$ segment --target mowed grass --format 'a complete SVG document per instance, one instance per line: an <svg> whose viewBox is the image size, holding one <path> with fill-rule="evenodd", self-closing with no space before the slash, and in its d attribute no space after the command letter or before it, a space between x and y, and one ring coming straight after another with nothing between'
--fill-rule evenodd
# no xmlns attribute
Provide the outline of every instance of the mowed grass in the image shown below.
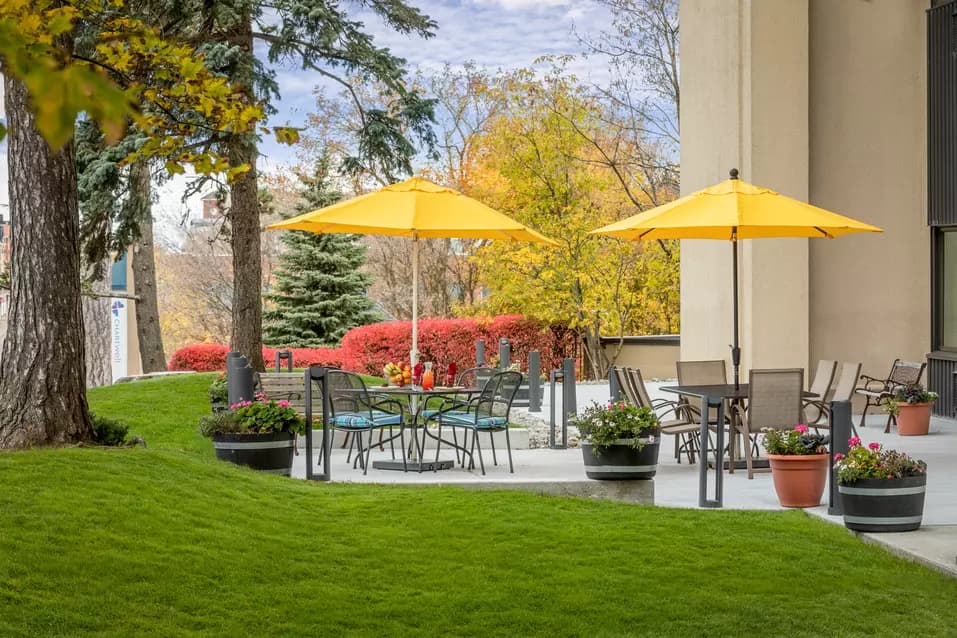
<svg viewBox="0 0 957 638"><path fill-rule="evenodd" d="M208 410L203 394L209 379L196 376L141 382L91 392L91 405L99 414L127 419L149 443L149 449L57 449L0 454L0 636L402 636L895 636L899 635L950 636L957 634L957 582L863 543L839 527L796 513L677 510L507 492L317 484L260 474L214 460L211 448L194 434L197 416Z"/></svg>

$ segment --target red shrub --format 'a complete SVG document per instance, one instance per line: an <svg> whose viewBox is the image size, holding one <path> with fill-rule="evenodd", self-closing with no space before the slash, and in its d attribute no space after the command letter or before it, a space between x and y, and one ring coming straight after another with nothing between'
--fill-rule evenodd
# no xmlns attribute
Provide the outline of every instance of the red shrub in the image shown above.
<svg viewBox="0 0 957 638"><path fill-rule="evenodd" d="M227 346L216 344L194 344L180 349L173 353L167 368L172 371L189 370L200 372L220 371L226 368L225 360L228 350Z"/></svg>
<svg viewBox="0 0 957 638"><path fill-rule="evenodd" d="M343 367L342 348L293 348L288 350L292 353L293 366L297 368L304 368L316 365L334 367ZM276 352L285 349L264 347L263 355L267 369L274 369ZM283 368L287 363L283 361Z"/></svg>

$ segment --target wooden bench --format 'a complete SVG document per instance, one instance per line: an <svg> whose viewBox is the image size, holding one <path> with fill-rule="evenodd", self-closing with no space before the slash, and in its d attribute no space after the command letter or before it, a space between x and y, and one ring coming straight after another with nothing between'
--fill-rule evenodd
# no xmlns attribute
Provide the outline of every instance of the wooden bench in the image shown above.
<svg viewBox="0 0 957 638"><path fill-rule="evenodd" d="M300 416L305 416L305 389L304 372L264 372L257 375L256 390L265 394L267 398L277 400L287 400ZM313 416L322 414L321 393L315 387L312 399Z"/></svg>

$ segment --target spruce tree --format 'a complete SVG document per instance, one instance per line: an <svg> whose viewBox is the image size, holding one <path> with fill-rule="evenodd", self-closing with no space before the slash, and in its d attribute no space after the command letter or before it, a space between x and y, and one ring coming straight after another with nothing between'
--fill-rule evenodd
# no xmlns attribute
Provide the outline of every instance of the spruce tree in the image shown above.
<svg viewBox="0 0 957 638"><path fill-rule="evenodd" d="M356 235L338 234L317 234L304 231L286 231L281 240L287 249L280 257L272 292L265 297L274 305L264 313L265 344L272 346L297 347L315 347L337 345L348 329L377 321L379 317L373 311L373 302L366 293L372 278L359 270L366 260L366 250ZM312 176L299 175L299 179L304 183L303 203L294 214L299 214L335 203L343 196L328 180L328 160L320 160Z"/></svg>

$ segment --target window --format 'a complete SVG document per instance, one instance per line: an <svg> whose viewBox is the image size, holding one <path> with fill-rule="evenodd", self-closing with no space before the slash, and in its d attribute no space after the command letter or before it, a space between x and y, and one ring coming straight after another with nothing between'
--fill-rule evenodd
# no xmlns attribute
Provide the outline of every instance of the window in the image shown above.
<svg viewBox="0 0 957 638"><path fill-rule="evenodd" d="M936 233L935 251L934 284L935 298L934 311L937 327L935 338L937 349L957 351L957 228L939 228Z"/></svg>

